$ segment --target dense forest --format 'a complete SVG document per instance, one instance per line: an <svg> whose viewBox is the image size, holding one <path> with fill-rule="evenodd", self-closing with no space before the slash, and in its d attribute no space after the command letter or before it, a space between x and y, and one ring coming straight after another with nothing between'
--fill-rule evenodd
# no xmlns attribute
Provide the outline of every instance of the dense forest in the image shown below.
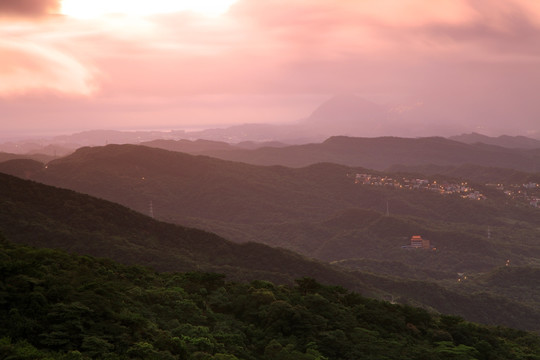
<svg viewBox="0 0 540 360"><path fill-rule="evenodd" d="M0 240L0 303L0 359L215 359L223 360L246 359L288 359L292 360L355 359L540 359L540 337L531 333L500 327L489 327L467 322L460 317L433 314L421 309L368 299L338 286L324 286L310 278L297 279L295 286L278 285L265 281L243 283L227 282L222 275L211 273L159 273L140 266L124 266L109 260L67 254L57 250L37 249L11 243Z"/></svg>

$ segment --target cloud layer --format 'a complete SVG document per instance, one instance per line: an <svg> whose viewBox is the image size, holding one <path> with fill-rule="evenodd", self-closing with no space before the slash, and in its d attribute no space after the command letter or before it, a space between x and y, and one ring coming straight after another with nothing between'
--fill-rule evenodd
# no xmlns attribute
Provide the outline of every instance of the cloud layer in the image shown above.
<svg viewBox="0 0 540 360"><path fill-rule="evenodd" d="M2 0L0 3L0 16L17 16L32 17L46 15L52 12L57 12L60 8L60 0Z"/></svg>
<svg viewBox="0 0 540 360"><path fill-rule="evenodd" d="M4 82L0 87L0 96L11 101L0 117L16 117L31 127L34 115L16 104L31 104L36 93L51 92L55 94L47 103L56 118L74 119L74 101L82 102L88 114L97 114L103 125L120 127L161 125L177 127L239 122L292 121L316 106L321 100L337 93L354 93L376 102L407 105L422 102L427 114L433 114L433 120L460 125L465 129L497 133L525 133L539 130L540 103L535 99L540 91L540 5L534 0L368 0L364 1L298 0L240 0L224 15L215 18L184 12L134 18L120 15L81 20L59 17L34 23L0 22L0 72ZM56 1L0 1L0 12L33 16L50 12L59 6ZM88 119L72 126L83 128L99 126L99 120ZM50 119L50 126L65 126L66 121Z"/></svg>

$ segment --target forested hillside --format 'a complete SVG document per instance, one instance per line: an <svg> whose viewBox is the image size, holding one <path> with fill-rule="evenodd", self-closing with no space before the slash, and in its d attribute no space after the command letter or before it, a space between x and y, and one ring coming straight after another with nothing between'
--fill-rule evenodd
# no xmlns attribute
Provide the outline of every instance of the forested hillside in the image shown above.
<svg viewBox="0 0 540 360"><path fill-rule="evenodd" d="M32 178L52 185L64 187L110 200L147 214L151 211L158 219L209 230L236 242L253 241L286 248L326 261L345 261L363 259L397 261L416 269L418 274L452 277L458 272L487 271L503 264L508 259L519 265L531 265L540 255L540 245L534 241L539 235L540 210L509 202L503 193L482 188L488 200L474 201L455 195L444 195L430 191L400 189L395 187L365 185L356 183L354 174L374 171L331 164L318 164L299 169L256 166L132 145L80 149L71 156L51 162L46 168L35 173ZM438 253L420 255L402 250L412 235L423 235L432 241ZM377 174L390 178L395 174ZM375 266L367 269L379 271ZM387 210L390 216L382 216Z"/></svg>
<svg viewBox="0 0 540 360"><path fill-rule="evenodd" d="M32 177L36 173L42 171L45 166L45 164L37 160L21 158L22 159L13 159L2 162L0 162L0 172L11 175L26 179Z"/></svg>
<svg viewBox="0 0 540 360"><path fill-rule="evenodd" d="M478 294L462 288L446 289L448 284L436 285L432 282L452 277L451 269L434 270L429 267L434 264L440 269L443 265L437 261L439 253L410 251L399 251L402 261L357 259L338 263L342 266L387 274L393 277L361 273L307 259L291 252L254 243L234 244L210 233L160 222L113 203L73 192L19 179L5 175L0 176L0 228L9 240L41 247L55 247L78 253L111 258L124 263L150 266L155 269L169 271L212 271L226 274L228 278L242 281L269 280L281 284L293 284L293 279L308 276L326 284L340 285L372 297L413 304L434 310L462 316L469 320L490 324L502 324L522 329L538 330L540 322L540 311L529 303L523 303L509 291L504 292L505 296L488 293ZM350 220L362 215L354 212L342 219L336 218L329 222L328 226L350 226ZM380 214L366 212L363 223L379 222ZM417 279L432 279L428 283ZM486 302L492 306L485 307Z"/></svg>
<svg viewBox="0 0 540 360"><path fill-rule="evenodd" d="M315 277L320 281L346 286L351 289L367 290L357 278L348 272L340 271L322 263L308 259L292 252L255 243L235 244L209 232L161 222L113 203L70 191L51 187L29 181L25 181L0 173L0 229L9 240L34 246L59 248L77 253L110 258L124 263L150 266L161 271L183 271L200 270L222 272L236 280L270 280L282 283L292 283L295 278L305 276Z"/></svg>
<svg viewBox="0 0 540 360"><path fill-rule="evenodd" d="M278 286L269 282L257 281L246 284L227 282L219 274L199 273L181 273L159 274L142 267L126 267L110 261L72 255L55 250L32 249L0 240L1 273L0 292L0 357L6 359L158 359L162 360L185 359L231 360L238 359L288 359L295 360L354 359L515 359L540 359L540 338L534 334L501 327L487 327L467 322L458 317L432 314L420 309L368 299L337 286L324 286L309 278L298 279L295 286Z"/></svg>

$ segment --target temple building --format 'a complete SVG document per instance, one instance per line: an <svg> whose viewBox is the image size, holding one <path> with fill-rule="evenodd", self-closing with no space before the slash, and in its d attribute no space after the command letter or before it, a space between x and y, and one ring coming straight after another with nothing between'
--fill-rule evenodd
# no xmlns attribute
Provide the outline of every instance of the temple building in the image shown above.
<svg viewBox="0 0 540 360"><path fill-rule="evenodd" d="M408 248L421 249L431 250L432 248L430 242L430 240L422 238L420 235L413 235L410 240L410 245L406 245L402 247L404 248Z"/></svg>

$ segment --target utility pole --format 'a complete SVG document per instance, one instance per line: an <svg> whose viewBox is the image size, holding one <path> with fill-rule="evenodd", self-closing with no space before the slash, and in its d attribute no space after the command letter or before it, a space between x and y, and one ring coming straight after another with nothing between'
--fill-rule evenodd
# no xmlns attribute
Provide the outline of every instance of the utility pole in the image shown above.
<svg viewBox="0 0 540 360"><path fill-rule="evenodd" d="M154 217L153 202L151 201L150 200L149 207L149 215L151 218L155 218Z"/></svg>

